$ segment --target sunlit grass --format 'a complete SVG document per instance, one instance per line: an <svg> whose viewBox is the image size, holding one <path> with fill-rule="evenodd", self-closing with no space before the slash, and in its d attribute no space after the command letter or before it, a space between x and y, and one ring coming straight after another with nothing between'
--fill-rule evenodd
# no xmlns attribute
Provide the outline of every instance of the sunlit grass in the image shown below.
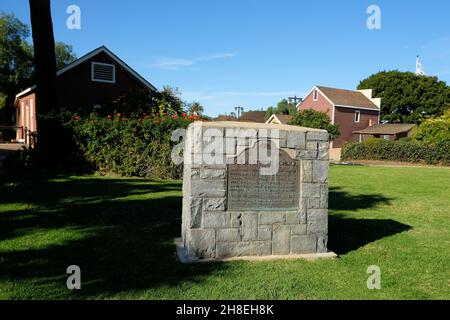
<svg viewBox="0 0 450 320"><path fill-rule="evenodd" d="M193 265L181 265L175 260L173 238L179 237L181 222L181 183L176 181L157 181L114 177L53 175L17 173L1 174L0 179L0 299L63 299L67 298L98 299L366 299L450 299L450 169L420 168L346 167L333 166L330 173L330 215L329 248L339 254L339 259L309 262L300 260L261 262L236 262ZM66 288L66 267L74 263L82 268L82 290L74 292ZM379 265L382 273L382 290L367 290L367 267L371 265Z"/></svg>

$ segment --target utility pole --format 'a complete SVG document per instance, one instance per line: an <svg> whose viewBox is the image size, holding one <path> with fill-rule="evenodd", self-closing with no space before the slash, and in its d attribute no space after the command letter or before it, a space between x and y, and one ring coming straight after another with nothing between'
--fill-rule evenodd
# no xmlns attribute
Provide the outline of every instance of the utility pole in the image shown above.
<svg viewBox="0 0 450 320"><path fill-rule="evenodd" d="M299 97L297 97L296 95L292 97L288 97L289 104L290 103L292 103L292 100L295 104L296 106L297 104L297 102L302 102L303 99Z"/></svg>
<svg viewBox="0 0 450 320"><path fill-rule="evenodd" d="M235 106L235 110L237 114L237 118L239 119L240 118L242 113L244 110L244 108L240 106L236 107Z"/></svg>

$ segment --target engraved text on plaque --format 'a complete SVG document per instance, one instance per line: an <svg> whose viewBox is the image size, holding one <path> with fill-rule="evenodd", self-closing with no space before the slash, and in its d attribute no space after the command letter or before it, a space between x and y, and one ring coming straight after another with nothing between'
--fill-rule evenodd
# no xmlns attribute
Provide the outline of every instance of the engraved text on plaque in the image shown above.
<svg viewBox="0 0 450 320"><path fill-rule="evenodd" d="M228 166L228 210L237 210L241 211L250 210L272 210L277 209L281 210L292 209L297 209L299 206L299 168L298 161L293 160L289 161L284 161L280 162L279 170L277 174L273 175L260 175L260 165L245 165L233 164Z"/></svg>

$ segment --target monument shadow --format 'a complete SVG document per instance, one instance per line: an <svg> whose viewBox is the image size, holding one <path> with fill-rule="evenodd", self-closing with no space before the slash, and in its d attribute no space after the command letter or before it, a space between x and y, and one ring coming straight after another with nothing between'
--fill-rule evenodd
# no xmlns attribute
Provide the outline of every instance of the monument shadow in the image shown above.
<svg viewBox="0 0 450 320"><path fill-rule="evenodd" d="M0 251L0 276L13 282L33 282L41 299L83 299L113 297L118 294L126 298L133 298L134 290L146 290L163 286L176 286L185 281L199 282L198 277L226 269L227 265L222 263L193 265L183 265L176 260L173 238L180 236L181 214L181 183L130 179L103 179L91 177L87 179L74 179L63 176L46 174L29 176L11 173L0 175L0 197L0 203L11 206L0 212L0 240L4 246ZM81 269L81 280L82 290L69 291L66 287L67 267L71 265L78 265ZM26 237L38 237L48 235L55 240L41 243L26 241ZM9 241L25 238L23 246L16 243L5 249ZM15 208L14 203L29 203L27 208Z"/></svg>
<svg viewBox="0 0 450 320"><path fill-rule="evenodd" d="M393 199L380 194L368 194L352 195L344 191L340 188L330 188L329 193L329 239L328 241L329 249L339 255L343 255L350 252L358 249L368 244L387 237L412 229L411 226L401 223L391 219L377 219L351 218L347 215L335 213L332 212L343 210L349 211L362 209L366 210L384 204L389 204Z"/></svg>

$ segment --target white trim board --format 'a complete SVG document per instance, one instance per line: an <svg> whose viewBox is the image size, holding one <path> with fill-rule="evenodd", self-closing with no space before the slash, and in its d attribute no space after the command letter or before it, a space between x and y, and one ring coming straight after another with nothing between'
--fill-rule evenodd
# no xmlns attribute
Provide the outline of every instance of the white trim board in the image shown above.
<svg viewBox="0 0 450 320"><path fill-rule="evenodd" d="M366 110L378 112L381 112L381 110L379 109L366 108L362 107L350 106L339 105L335 105L335 107L356 109Z"/></svg>
<svg viewBox="0 0 450 320"><path fill-rule="evenodd" d="M361 117L361 111L357 110L355 110L354 121L356 123L360 123Z"/></svg>
<svg viewBox="0 0 450 320"><path fill-rule="evenodd" d="M30 87L19 93L15 96L16 98L16 99L30 92L36 88L36 85L35 85L31 87Z"/></svg>
<svg viewBox="0 0 450 320"><path fill-rule="evenodd" d="M283 124L279 119L276 114L274 114L264 123L269 124L270 124L270 122L274 119L275 119L279 122L276 124Z"/></svg>
<svg viewBox="0 0 450 320"><path fill-rule="evenodd" d="M335 104L317 87L319 86L314 86L308 93L304 98L303 101L305 101L312 92L313 94L313 91L317 89L320 94L331 104L334 106Z"/></svg>

